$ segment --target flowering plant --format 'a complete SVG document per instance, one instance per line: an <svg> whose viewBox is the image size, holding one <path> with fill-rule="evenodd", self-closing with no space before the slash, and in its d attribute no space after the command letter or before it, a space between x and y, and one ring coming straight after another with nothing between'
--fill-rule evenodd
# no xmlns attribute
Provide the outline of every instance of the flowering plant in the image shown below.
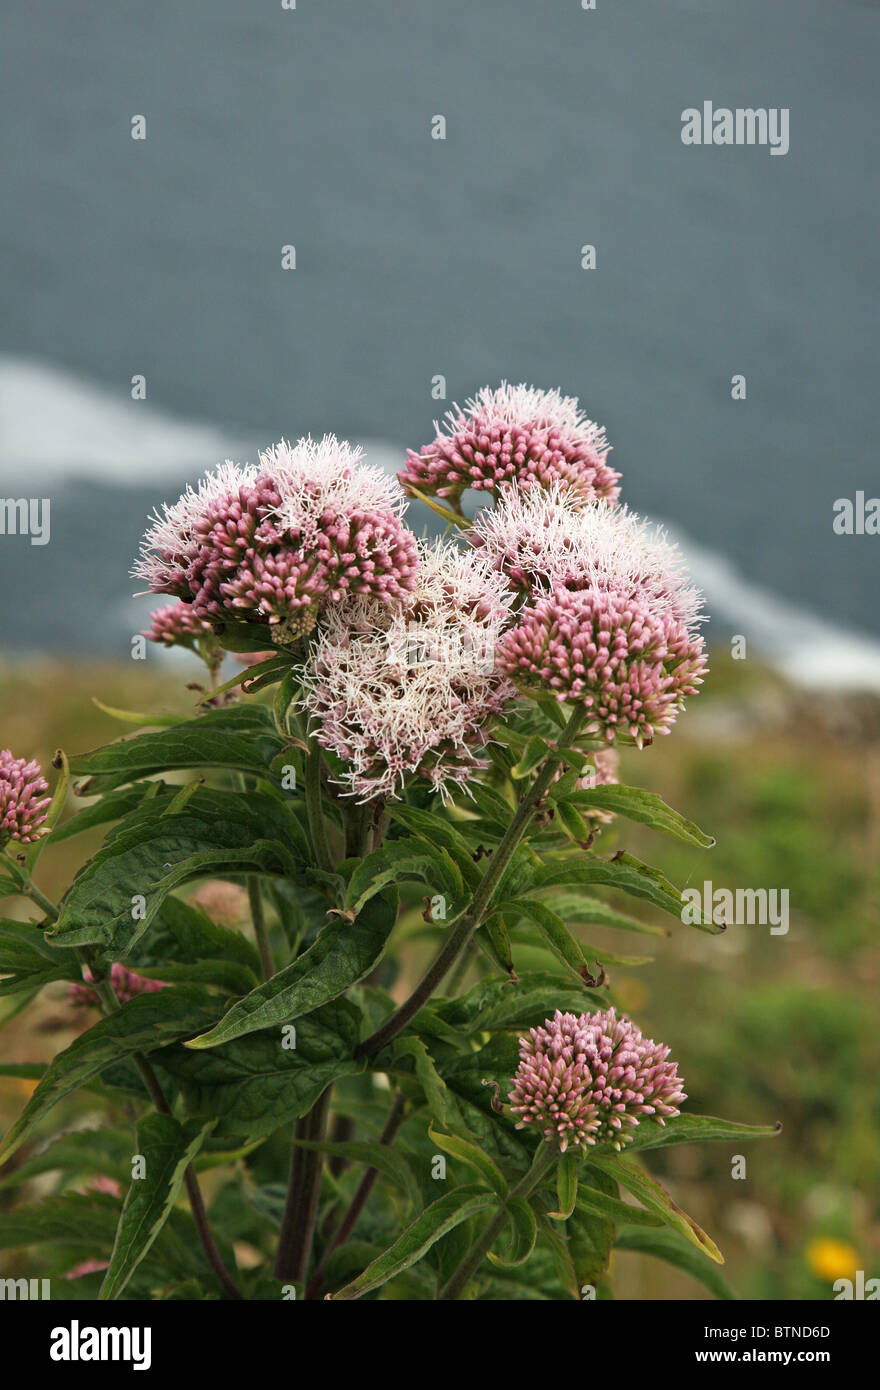
<svg viewBox="0 0 880 1390"><path fill-rule="evenodd" d="M718 1248L642 1166L646 1150L696 1140L742 1141L771 1131L690 1113L676 1062L617 1007L608 970L633 961L584 942L582 927L665 934L594 895L607 888L681 919L682 896L663 874L625 850L629 820L706 849L713 841L654 794L619 782L618 749L642 749L670 730L707 671L698 594L674 545L621 504L604 432L558 392L503 386L457 408L393 481L332 436L269 448L254 466L223 465L153 519L135 573L167 598L144 637L201 656L210 677L191 718L116 714L140 726L134 734L72 758L59 751L53 797L37 764L0 752L0 891L38 909L38 920L0 923L0 991L25 1004L58 981L82 1031L40 1075L29 1103L0 1146L0 1161L18 1155L17 1183L56 1169L63 1177L55 1196L16 1209L12 1238L53 1241L55 1267L101 1298L580 1298L606 1295L613 1248L637 1249L679 1265L724 1297ZM110 829L57 904L36 885L43 850L99 825ZM82 1087L98 1096L106 1127L45 1136L57 1105ZM445 539L419 541L405 522L410 498L420 498L447 522ZM418 942L431 963L410 979ZM78 806L64 816L72 777ZM225 656L238 661L221 685Z"/></svg>

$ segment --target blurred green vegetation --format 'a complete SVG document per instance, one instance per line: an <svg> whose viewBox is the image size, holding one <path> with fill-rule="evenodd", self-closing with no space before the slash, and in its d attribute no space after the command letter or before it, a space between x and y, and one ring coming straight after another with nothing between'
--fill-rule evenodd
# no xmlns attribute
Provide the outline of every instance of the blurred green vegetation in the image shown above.
<svg viewBox="0 0 880 1390"><path fill-rule="evenodd" d="M668 737L622 758L621 779L653 790L716 837L716 848L702 852L631 824L611 826L597 847L622 845L660 868L678 885L788 889L789 932L773 936L768 926L735 926L715 937L672 922L669 937L650 942L651 965L610 971L613 996L649 1034L669 1044L686 1082L690 1109L752 1123L783 1122L781 1138L745 1149L745 1176L737 1177L736 1146L680 1146L652 1154L651 1168L724 1249L730 1281L745 1298L830 1298L834 1278L880 1275L880 1030L875 1026L880 967L880 748L877 711L797 694L755 663L717 660L704 690ZM196 661L170 672L153 668L43 663L0 675L0 745L48 765L58 745L78 752L126 732L91 701L155 712L189 712L197 697L185 684L199 678ZM82 1027L57 986L49 988L36 1008L10 1022L0 1037L3 1061L47 1060ZM613 1279L620 1298L706 1297L687 1277L637 1254L617 1254ZM98 833L64 843L40 861L40 884L56 898L101 837ZM30 1082L0 1079L0 1123L4 1129L23 1104ZM87 1110L99 1115L101 1102L92 1096L66 1103L66 1123L82 1123ZM12 899L5 911L28 916L27 904ZM618 936L604 938L617 951L633 949ZM404 947L404 970L419 963L406 954L424 946ZM590 927L589 938L601 945L601 932ZM14 1195L0 1190L0 1210Z"/></svg>

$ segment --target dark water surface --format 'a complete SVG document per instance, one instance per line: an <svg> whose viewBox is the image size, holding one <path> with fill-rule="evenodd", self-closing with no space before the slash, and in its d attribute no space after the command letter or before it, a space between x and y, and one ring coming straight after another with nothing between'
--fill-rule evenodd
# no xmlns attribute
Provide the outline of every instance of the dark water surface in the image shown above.
<svg viewBox="0 0 880 1390"><path fill-rule="evenodd" d="M880 490L877 464L877 84L880 7L865 0L601 1L588 13L574 0L300 0L294 12L274 0L83 0L15 6L4 22L0 349L56 364L124 393L134 372L146 373L150 402L263 440L325 430L419 445L430 436L432 376L446 375L450 400L503 377L563 387L607 426L630 504L673 520L702 545L733 557L751 579L836 620L880 632L874 538L833 535L833 499ZM41 621L39 645L107 647L109 628L93 617L130 589L125 575L147 497L159 491L127 464L116 481L137 497L95 486L57 496L51 554L0 541L0 590L56 591ZM717 106L789 107L791 150L781 158L762 148L689 148L680 143L681 111L709 99ZM4 639L17 641L22 625L11 607L3 618ZM730 400L732 374L747 376L747 401ZM581 270L580 247L595 244L599 268ZM280 270L282 245L296 245L297 270ZM132 115L147 117L147 140L130 139ZM446 141L429 138L435 114L447 118Z"/></svg>

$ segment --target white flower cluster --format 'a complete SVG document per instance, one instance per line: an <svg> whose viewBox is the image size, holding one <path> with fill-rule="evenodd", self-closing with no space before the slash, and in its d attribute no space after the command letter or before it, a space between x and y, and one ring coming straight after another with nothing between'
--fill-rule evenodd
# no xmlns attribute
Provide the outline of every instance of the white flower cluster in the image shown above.
<svg viewBox="0 0 880 1390"><path fill-rule="evenodd" d="M627 507L602 501L585 505L569 490L556 484L547 489L509 490L494 510L482 509L467 537L490 564L504 572L514 586L528 590L550 588L559 583L574 589L595 587L626 594L638 593L650 601L653 612L665 614L688 627L700 619L701 593L689 583L685 563L677 547L667 539L664 531L629 511Z"/></svg>
<svg viewBox="0 0 880 1390"><path fill-rule="evenodd" d="M415 590L401 603L392 605L377 600L353 599L327 612L303 674L303 703L313 722L317 739L348 765L341 777L351 793L363 799L398 795L412 774L427 778L444 796L450 784L465 786L469 777L486 763L474 754L488 742L488 721L516 694L513 685L496 669L495 654L498 639L508 620L511 596L503 576L474 554L442 541L422 546Z"/></svg>

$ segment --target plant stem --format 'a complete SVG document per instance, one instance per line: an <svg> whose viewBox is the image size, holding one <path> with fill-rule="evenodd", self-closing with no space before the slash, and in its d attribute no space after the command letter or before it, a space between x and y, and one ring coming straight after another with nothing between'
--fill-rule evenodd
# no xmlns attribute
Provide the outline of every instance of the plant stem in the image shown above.
<svg viewBox="0 0 880 1390"><path fill-rule="evenodd" d="M438 1301L447 1301L459 1299L504 1227L507 1217L507 1207L510 1200L527 1198L545 1179L558 1159L559 1153L548 1144L544 1143L530 1169L487 1223L454 1273L437 1295Z"/></svg>
<svg viewBox="0 0 880 1390"><path fill-rule="evenodd" d="M258 875L248 875L246 882L252 923L261 961L264 979L269 981L275 973L275 965L265 918L264 905Z"/></svg>
<svg viewBox="0 0 880 1390"><path fill-rule="evenodd" d="M301 1148L296 1142L292 1148L288 1193L281 1227L275 1270L276 1279L300 1284L304 1282L311 1253L320 1192L323 1156L319 1150ZM331 1087L327 1087L315 1102L310 1111L296 1123L294 1138L318 1142L324 1139Z"/></svg>
<svg viewBox="0 0 880 1390"><path fill-rule="evenodd" d="M323 809L321 779L322 756L320 747L313 738L310 744L306 759L305 782L305 799L312 841L319 867L328 872L332 871L333 866Z"/></svg>
<svg viewBox="0 0 880 1390"><path fill-rule="evenodd" d="M371 1166L364 1174L349 1207L324 1252L306 1291L306 1299L317 1297L322 1285L326 1264L333 1251L348 1240L372 1190L378 1175L378 1170ZM404 1118L405 1098L398 1093L379 1139L381 1145L391 1145Z"/></svg>
<svg viewBox="0 0 880 1390"><path fill-rule="evenodd" d="M419 1011L436 990L486 916L494 893L526 831L539 802L551 784L556 772L563 761L563 755L571 746L587 716L584 705L576 705L556 745L555 751L548 756L531 786L522 799L485 873L476 889L469 908L452 927L440 952L414 991L383 1026L360 1044L356 1051L355 1056L373 1056L391 1041Z"/></svg>

